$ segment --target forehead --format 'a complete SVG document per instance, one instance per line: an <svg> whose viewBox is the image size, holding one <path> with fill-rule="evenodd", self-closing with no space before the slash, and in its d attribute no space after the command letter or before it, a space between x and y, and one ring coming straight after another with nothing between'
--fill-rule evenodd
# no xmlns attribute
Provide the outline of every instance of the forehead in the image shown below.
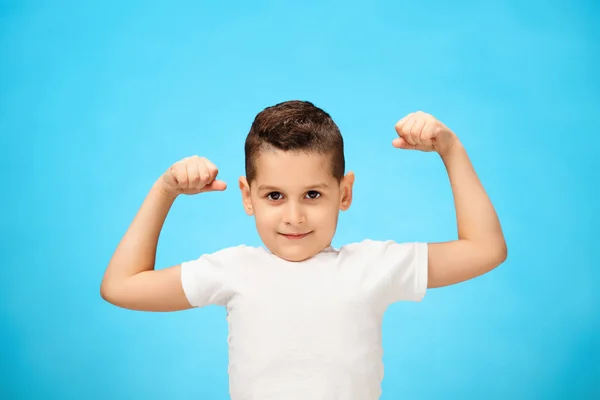
<svg viewBox="0 0 600 400"><path fill-rule="evenodd" d="M257 183L278 186L309 186L318 183L325 183L335 180L331 171L330 161L330 156L311 152L286 151L278 150L265 150L260 152L259 157L255 160L256 172L255 179Z"/></svg>

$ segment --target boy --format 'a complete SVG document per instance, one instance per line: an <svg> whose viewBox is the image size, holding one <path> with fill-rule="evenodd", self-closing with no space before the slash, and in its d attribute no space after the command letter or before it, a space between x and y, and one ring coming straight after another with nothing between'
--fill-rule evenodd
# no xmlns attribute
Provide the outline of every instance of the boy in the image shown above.
<svg viewBox="0 0 600 400"><path fill-rule="evenodd" d="M339 129L327 113L308 102L290 101L267 108L256 116L245 143L246 173L239 181L245 212L254 217L258 233L265 247L231 247L170 268L154 270L157 241L167 213L178 195L226 190L226 184L217 179L217 168L207 159L193 156L177 162L156 181L109 263L101 287L102 297L111 303L129 309L152 311L173 311L214 304L227 306L229 330L229 364L230 394L232 399L323 399L366 400L379 398L383 376L381 330L383 312L395 301L421 301L427 289L458 283L486 273L503 262L507 254L505 241L496 213L477 177L463 147L454 133L432 116L421 112L409 114L395 125L398 136L392 143L396 148L438 152L445 164L453 189L458 225L458 240L444 243L401 243L367 240L335 249L330 246L336 229L339 210L346 211L352 202L353 173L345 173L343 142Z"/></svg>

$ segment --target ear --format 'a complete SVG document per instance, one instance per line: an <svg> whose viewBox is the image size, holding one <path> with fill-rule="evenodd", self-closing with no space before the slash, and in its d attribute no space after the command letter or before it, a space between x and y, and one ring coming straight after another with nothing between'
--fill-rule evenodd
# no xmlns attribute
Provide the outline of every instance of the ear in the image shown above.
<svg viewBox="0 0 600 400"><path fill-rule="evenodd" d="M355 180L355 176L353 172L348 172L342 179L340 183L340 210L344 211L348 210L352 202L352 195L353 185Z"/></svg>
<svg viewBox="0 0 600 400"><path fill-rule="evenodd" d="M247 181L246 177L239 177L239 186L242 196L243 205L246 213L251 217L254 213L251 198L250 191L250 187Z"/></svg>

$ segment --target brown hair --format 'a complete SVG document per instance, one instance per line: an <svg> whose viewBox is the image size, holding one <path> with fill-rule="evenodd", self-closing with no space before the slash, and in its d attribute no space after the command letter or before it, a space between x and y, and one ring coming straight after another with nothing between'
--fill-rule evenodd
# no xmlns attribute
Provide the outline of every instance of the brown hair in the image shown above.
<svg viewBox="0 0 600 400"><path fill-rule="evenodd" d="M256 168L255 161L261 151L270 147L285 151L293 151L314 152L325 155L331 155L331 166L332 174L339 182L345 174L345 163L343 139L339 129L332 119L330 115L310 102L294 100L280 103L266 108L255 117L245 142L245 158L246 178L249 185L256 178Z"/></svg>

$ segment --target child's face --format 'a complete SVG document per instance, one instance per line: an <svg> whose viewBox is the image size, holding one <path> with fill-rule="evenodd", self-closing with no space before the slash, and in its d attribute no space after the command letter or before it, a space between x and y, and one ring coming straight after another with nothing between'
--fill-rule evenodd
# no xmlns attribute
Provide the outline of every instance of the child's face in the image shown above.
<svg viewBox="0 0 600 400"><path fill-rule="evenodd" d="M314 153L290 152L274 150L261 152L256 162L256 176L250 187L244 177L239 180L246 212L250 215L254 215L258 233L266 247L274 254L289 261L302 261L311 257L330 245L336 229L339 211L349 209L352 197L353 173L348 173L339 184L331 172L329 156Z"/></svg>

